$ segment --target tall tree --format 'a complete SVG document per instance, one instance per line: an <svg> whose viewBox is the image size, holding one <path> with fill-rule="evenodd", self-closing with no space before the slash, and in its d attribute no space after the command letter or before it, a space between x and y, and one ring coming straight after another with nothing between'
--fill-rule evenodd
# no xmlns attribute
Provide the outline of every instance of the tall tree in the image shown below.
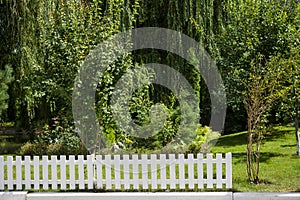
<svg viewBox="0 0 300 200"><path fill-rule="evenodd" d="M294 122L295 129L296 147L296 153L299 157L300 153L300 140L299 123L300 111L299 106L300 90L299 92L300 84L299 80L300 78L300 40L299 42L300 35L299 31L300 17L300 4L297 4L290 8L293 10L294 14L291 18L292 19L287 28L286 32L282 33L282 37L285 38L288 43L288 48L287 46L286 52L278 55L279 59L278 63L283 66L290 72L290 77L292 78L287 79L285 84L290 85L290 90L288 94L277 103L276 112L277 117L282 121L288 123L283 119L287 118L289 123L291 118Z"/></svg>
<svg viewBox="0 0 300 200"><path fill-rule="evenodd" d="M224 30L219 38L220 40L221 58L219 62L222 73L226 73L225 81L228 91L229 102L241 109L244 105L247 115L248 136L247 155L247 169L249 182L259 183L259 171L261 136L263 132L258 125L265 121L264 113L271 108L272 102L287 90L282 83L283 67L277 63L278 59L277 54L284 53L288 47L288 43L282 35L282 33L287 31L287 27L294 14L293 5L288 2L260 1L256 0L248 1L233 1L229 0L224 4L226 20ZM253 147L256 143L256 148Z"/></svg>

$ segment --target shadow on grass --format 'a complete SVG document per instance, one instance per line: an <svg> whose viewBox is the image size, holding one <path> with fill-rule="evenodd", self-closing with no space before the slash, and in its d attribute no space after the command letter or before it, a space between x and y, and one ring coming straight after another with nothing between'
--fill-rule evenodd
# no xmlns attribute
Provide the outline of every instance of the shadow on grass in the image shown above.
<svg viewBox="0 0 300 200"><path fill-rule="evenodd" d="M291 144L289 145L280 145L280 147L296 147L296 144Z"/></svg>
<svg viewBox="0 0 300 200"><path fill-rule="evenodd" d="M243 132L239 133L228 135L223 136L218 139L217 146L232 146L243 145L247 144L247 132Z"/></svg>
<svg viewBox="0 0 300 200"><path fill-rule="evenodd" d="M19 151L20 147L27 141L29 140L29 134L28 134L24 132L18 132L13 128L0 128L0 154L14 154Z"/></svg>
<svg viewBox="0 0 300 200"><path fill-rule="evenodd" d="M270 160L271 158L278 157L283 157L287 155L281 153L265 152L261 152L260 155L260 163L266 162ZM233 151L232 156L236 159L233 162L233 164L244 163L246 162L246 151L245 153L243 152L238 152L234 153Z"/></svg>
<svg viewBox="0 0 300 200"><path fill-rule="evenodd" d="M269 141L275 141L280 138L284 138L282 137L286 134L292 134L293 130L293 127L289 127L284 129L281 129L277 127L275 128L271 128L268 132L266 135L265 133L264 140Z"/></svg>
<svg viewBox="0 0 300 200"><path fill-rule="evenodd" d="M247 135L248 137L247 131L246 131L238 133L232 134L231 134L223 136L218 139L217 146L229 146L246 145L247 143ZM285 134L289 134L293 131L291 126L288 128L283 129L277 128L271 128L268 133L264 135L264 137L263 142L270 141L274 141L278 139L278 138L282 138Z"/></svg>

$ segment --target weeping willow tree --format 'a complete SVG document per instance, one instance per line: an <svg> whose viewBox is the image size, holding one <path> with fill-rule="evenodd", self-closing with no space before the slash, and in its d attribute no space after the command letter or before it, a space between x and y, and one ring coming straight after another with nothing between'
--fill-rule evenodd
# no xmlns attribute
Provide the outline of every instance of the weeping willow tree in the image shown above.
<svg viewBox="0 0 300 200"><path fill-rule="evenodd" d="M14 71L15 81L10 85L9 118L18 122L18 126L23 127L34 126L38 123L42 124L47 122L50 118L60 114L71 116L71 96L74 79L82 62L91 50L101 42L115 34L128 29L138 27L152 26L163 27L182 32L198 41L214 59L219 59L219 50L217 44L217 36L222 31L225 18L222 0L206 0L202 1L192 0L177 1L173 0L135 1L124 0L102 1L69 1L61 0L21 2L14 0L5 0L1 5L4 22L1 30L8 33L5 47L6 53L1 65L12 64ZM130 54L124 56L109 72L110 76L106 76L100 83L98 89L98 110L99 122L106 126L105 130L115 130L115 125L109 116L111 112L109 108L109 97L116 79L122 75L123 71L137 63L146 63L155 62L165 64L174 68L183 74L193 87L200 101L201 124L208 124L210 117L210 99L205 83L196 69L192 65L181 58L169 52L148 49L134 52L133 58ZM178 116L181 112L177 110L178 102L170 91L157 85L153 85L149 90L148 100L143 102L147 105L150 100L154 103L162 102L174 111L174 116ZM172 133L176 132L178 117L173 117L172 122L169 127ZM108 135L114 131L107 131Z"/></svg>
<svg viewBox="0 0 300 200"><path fill-rule="evenodd" d="M221 0L203 0L205 1L187 0L180 1L172 0L165 1L161 0L157 0L153 1L145 1L141 2L141 10L135 27L163 27L181 32L189 36L199 42L214 59L219 56L219 51L216 44L215 36L219 33L222 28L223 19L222 2ZM152 49L148 50L136 51L135 58L138 62L143 63L156 62L165 64L174 68L184 75L193 87L200 102L200 107L201 123L208 125L211 113L209 94L204 81L195 67L178 56L171 53ZM177 106L175 97L168 90L156 85L152 87L151 99L155 102L164 102L164 104L170 107ZM170 47L173 45L171 42Z"/></svg>
<svg viewBox="0 0 300 200"><path fill-rule="evenodd" d="M0 65L11 64L14 70L15 81L10 85L9 119L17 122L17 126L25 128L35 127L48 123L49 119L58 115L65 115L72 119L71 106L71 96L75 77L82 62L91 50L103 41L117 33L132 28L150 26L163 27L179 31L197 40L214 57L218 57L218 50L215 43L215 36L220 30L222 26L222 12L220 0L208 0L202 1L190 0L178 1L172 0L138 1L121 0L105 1L69 1L61 0L21 2L14 0L4 0L1 9L9 33L5 47L7 51L5 61ZM201 123L208 124L210 116L210 106L209 95L204 82L197 70L183 59L168 52L148 49L126 55L110 68L109 75L100 80L97 93L97 110L100 124L104 126L107 134L115 135L111 138L116 138L116 127L110 116L109 100L113 85L126 69L138 64L154 62L165 64L174 68L183 74L193 87L201 103ZM162 102L172 111L174 116L170 121L166 130L170 136L175 133L178 126L178 117L180 113L177 100L168 89L153 84L143 98L146 101L135 102L139 105L131 110L140 108L145 110L141 119L148 115L146 107L151 100L153 103ZM1 30L6 31L3 25ZM161 136L168 135L162 132ZM171 138L162 140L167 141Z"/></svg>
<svg viewBox="0 0 300 200"><path fill-rule="evenodd" d="M29 3L25 1L3 1L1 4L2 14L3 16L1 26L4 41L3 44L1 53L3 57L1 60L1 67L7 64L11 65L13 68L15 80L10 86L9 95L10 96L9 103L8 116L9 120L16 120L20 126L27 126L29 123L29 115L28 110L32 106L30 98L24 82L30 72L31 66L30 64L25 64L27 61L26 55L29 48L32 52L37 50L36 45L36 38L34 34L35 25L34 21L36 14L34 11L34 7L38 5L38 1L33 1Z"/></svg>
<svg viewBox="0 0 300 200"><path fill-rule="evenodd" d="M13 67L15 81L10 85L9 96L8 120L15 121L18 127L27 128L33 127L48 122L50 118L60 114L71 116L71 97L74 80L81 63L91 50L102 41L123 30L131 28L136 14L137 1L130 2L125 0L103 1L68 1L62 0L40 1L26 1L4 0L0 5L2 18L1 22L1 39L3 46L1 46L1 67L4 68L4 65L9 64Z"/></svg>

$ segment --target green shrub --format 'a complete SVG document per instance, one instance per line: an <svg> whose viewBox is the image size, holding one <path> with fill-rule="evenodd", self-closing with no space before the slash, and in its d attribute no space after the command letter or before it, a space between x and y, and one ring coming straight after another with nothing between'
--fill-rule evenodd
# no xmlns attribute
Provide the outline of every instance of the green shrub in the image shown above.
<svg viewBox="0 0 300 200"><path fill-rule="evenodd" d="M52 125L46 125L42 131L36 132L35 138L32 142L28 142L21 147L20 154L23 155L72 155L87 154L87 152L79 137L75 133L74 126L67 121L66 118L60 116L60 118L54 118Z"/></svg>
<svg viewBox="0 0 300 200"><path fill-rule="evenodd" d="M188 153L194 153L192 154L202 153L206 153L210 152L215 140L220 136L220 133L218 132L212 131L210 127L206 126L202 127L202 125L200 124L198 124L197 131L196 135L193 141L188 146Z"/></svg>
<svg viewBox="0 0 300 200"><path fill-rule="evenodd" d="M22 146L21 146L20 150L20 154L23 155L45 155L45 150L47 149L47 145L43 143L35 143L27 142Z"/></svg>

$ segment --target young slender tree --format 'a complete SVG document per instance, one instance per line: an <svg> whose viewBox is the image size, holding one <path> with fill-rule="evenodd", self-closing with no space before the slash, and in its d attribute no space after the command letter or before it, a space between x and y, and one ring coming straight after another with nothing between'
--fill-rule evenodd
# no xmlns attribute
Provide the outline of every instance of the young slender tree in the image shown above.
<svg viewBox="0 0 300 200"><path fill-rule="evenodd" d="M260 155L262 143L263 136L266 132L266 128L264 123L266 111L270 109L274 101L287 93L290 88L283 86L283 82L287 74L285 70L282 66L278 64L278 59L271 59L267 64L263 57L260 55L250 63L250 75L248 79L244 82L247 89L243 93L244 104L247 114L248 139L247 148L247 169L248 177L249 181L258 185L259 181L260 161L261 155Z"/></svg>

